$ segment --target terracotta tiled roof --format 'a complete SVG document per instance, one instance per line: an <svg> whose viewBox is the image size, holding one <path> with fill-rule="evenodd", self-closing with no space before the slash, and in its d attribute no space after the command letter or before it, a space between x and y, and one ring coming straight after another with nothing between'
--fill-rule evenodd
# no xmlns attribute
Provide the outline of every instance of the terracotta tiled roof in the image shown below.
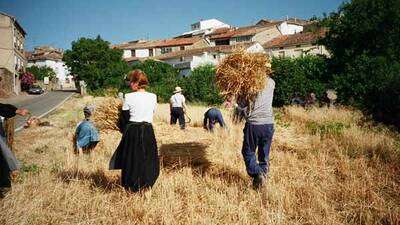
<svg viewBox="0 0 400 225"><path fill-rule="evenodd" d="M26 52L25 54L28 60L29 61L48 60L52 60L57 61L62 60L63 56L63 52L62 49L57 49L52 47L46 46L42 46L40 47L36 47L34 51L32 52Z"/></svg>
<svg viewBox="0 0 400 225"><path fill-rule="evenodd" d="M199 37L190 37L188 38L177 38L160 40L156 40L141 42L131 43L127 43L116 45L111 46L112 48L127 49L145 49L152 48L169 47L176 46L191 45L201 40L203 38Z"/></svg>
<svg viewBox="0 0 400 225"><path fill-rule="evenodd" d="M245 36L254 35L261 32L269 29L275 25L271 25L273 26L250 26L246 27L232 28L224 32L218 33L214 33L214 32L209 35L209 37L211 40L220 39L225 39L234 37Z"/></svg>
<svg viewBox="0 0 400 225"><path fill-rule="evenodd" d="M284 35L276 38L268 42L263 45L264 48L274 48L290 46L302 44L314 44L317 40L325 35L325 31L321 31L317 33L310 32L306 33L299 33L291 35Z"/></svg>
<svg viewBox="0 0 400 225"><path fill-rule="evenodd" d="M220 52L221 53L230 53L239 48L247 48L256 43L254 42L248 42L250 43L245 43L234 45L224 45L208 47L202 48L190 49L172 52L153 57L142 58L134 57L126 58L125 61L129 62L138 60L142 61L148 59L158 60L162 60L181 57L197 55L201 54L205 52L212 53Z"/></svg>

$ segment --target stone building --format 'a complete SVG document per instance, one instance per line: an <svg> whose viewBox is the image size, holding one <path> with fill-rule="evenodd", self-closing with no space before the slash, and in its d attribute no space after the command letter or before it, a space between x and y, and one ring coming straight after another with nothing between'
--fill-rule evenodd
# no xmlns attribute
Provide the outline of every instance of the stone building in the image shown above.
<svg viewBox="0 0 400 225"><path fill-rule="evenodd" d="M18 22L15 17L2 12L0 12L0 75L2 78L0 82L0 95L6 96L11 95L18 95L20 92L20 84L19 73L24 72L27 64L26 58L24 52L24 46L26 33L22 27Z"/></svg>

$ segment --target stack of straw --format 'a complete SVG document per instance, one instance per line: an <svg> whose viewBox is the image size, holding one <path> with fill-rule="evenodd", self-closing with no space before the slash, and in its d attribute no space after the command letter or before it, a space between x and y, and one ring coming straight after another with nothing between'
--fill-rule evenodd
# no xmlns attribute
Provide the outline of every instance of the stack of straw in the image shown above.
<svg viewBox="0 0 400 225"><path fill-rule="evenodd" d="M116 98L106 98L103 102L103 103L97 106L92 117L97 127L101 130L119 130L118 126L119 115L122 108L122 102L120 99Z"/></svg>
<svg viewBox="0 0 400 225"><path fill-rule="evenodd" d="M223 96L228 97L234 96L239 99L252 101L259 91L263 90L265 86L266 78L268 76L272 73L270 61L266 55L262 53L248 53L243 49L239 49L227 57L218 65L216 73L216 83Z"/></svg>

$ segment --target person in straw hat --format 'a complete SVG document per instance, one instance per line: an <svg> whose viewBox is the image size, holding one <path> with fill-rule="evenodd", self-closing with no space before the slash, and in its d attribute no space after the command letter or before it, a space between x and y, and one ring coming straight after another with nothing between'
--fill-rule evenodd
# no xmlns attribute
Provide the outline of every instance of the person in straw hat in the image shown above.
<svg viewBox="0 0 400 225"><path fill-rule="evenodd" d="M6 132L3 126L2 119L0 125L0 198L4 197L4 196L11 188L11 178L20 167L20 163L18 161L15 157L7 143L6 138ZM30 112L25 109L19 109L13 105L7 104L0 104L0 116L6 118L11 118L17 115L25 116Z"/></svg>
<svg viewBox="0 0 400 225"><path fill-rule="evenodd" d="M122 113L123 121L128 121L123 130L122 138L110 162L110 169L121 169L121 182L123 187L130 191L136 192L153 186L159 175L160 167L156 140L152 124L153 120L153 115L156 109L157 103L157 95L146 91L148 84L148 80L146 74L140 70L133 70L128 74L129 85L133 92L126 93L122 109Z"/></svg>
<svg viewBox="0 0 400 225"><path fill-rule="evenodd" d="M184 114L187 108L186 104L185 103L185 98L183 94L182 95L182 90L179 86L177 87L176 87L173 95L171 96L170 101L170 113L171 117L170 122L171 125L176 124L176 123L178 119L179 123L181 129L185 129L185 119Z"/></svg>
<svg viewBox="0 0 400 225"><path fill-rule="evenodd" d="M274 132L274 118L272 104L275 85L275 81L268 76L264 89L258 93L252 104L240 110L245 111L245 117L246 121L244 129L244 136L242 149L242 153L248 175L253 178L253 187L256 189L260 188L265 182L269 168L269 156L272 139ZM256 155L256 149L258 148L257 157ZM239 107L236 103L235 107Z"/></svg>

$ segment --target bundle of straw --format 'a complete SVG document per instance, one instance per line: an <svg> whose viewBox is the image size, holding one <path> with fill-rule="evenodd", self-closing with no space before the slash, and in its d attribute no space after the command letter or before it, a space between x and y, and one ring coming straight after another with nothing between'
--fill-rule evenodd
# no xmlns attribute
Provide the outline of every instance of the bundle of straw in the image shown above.
<svg viewBox="0 0 400 225"><path fill-rule="evenodd" d="M13 150L14 135L15 123L15 118L9 118L5 120L4 129L6 133L7 143L10 149Z"/></svg>
<svg viewBox="0 0 400 225"><path fill-rule="evenodd" d="M221 92L222 95L227 98L233 96L245 100L253 100L257 93L265 87L266 77L272 73L270 61L266 55L262 53L251 53L247 52L243 49L239 49L226 57L217 67L216 74L216 83Z"/></svg>
<svg viewBox="0 0 400 225"><path fill-rule="evenodd" d="M120 99L116 98L107 98L101 103L103 104L98 105L92 116L93 120L98 128L102 130L119 130L118 126L117 125L118 123L120 110L122 109L122 102Z"/></svg>

